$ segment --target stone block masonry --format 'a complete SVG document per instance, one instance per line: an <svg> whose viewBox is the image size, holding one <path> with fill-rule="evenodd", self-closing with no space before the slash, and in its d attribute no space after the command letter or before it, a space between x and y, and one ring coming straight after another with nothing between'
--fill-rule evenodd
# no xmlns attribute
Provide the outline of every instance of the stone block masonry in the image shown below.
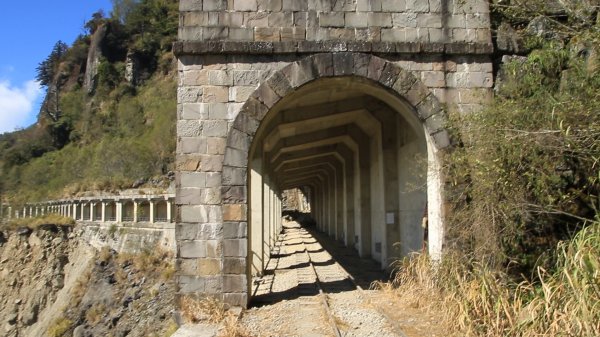
<svg viewBox="0 0 600 337"><path fill-rule="evenodd" d="M345 1L323 0L235 0L231 1L211 0L180 0L181 17L179 35L180 41L241 41L264 42L322 41L331 40L360 41L376 43L383 42L397 43L402 42L472 44L490 45L491 41L489 30L489 8L486 0L447 1L435 0Z"/></svg>
<svg viewBox="0 0 600 337"><path fill-rule="evenodd" d="M277 225L278 191L264 174L261 189L250 188L250 154L257 145L252 140L263 120L282 100L320 78L355 77L374 82L402 95L402 99L410 104L434 144L442 148L450 144L445 128L445 114L462 114L479 109L490 100L493 79L490 55L492 51L488 2L484 0L447 1L439 0L362 0L346 1L324 0L180 0L179 41L173 46L178 59L179 75L176 174L176 236L178 243L178 279L181 294L217 296L232 305L247 306L250 286L254 260L258 260L251 222L260 217L267 227L262 234L266 252ZM263 209L251 209L251 198L261 198Z"/></svg>

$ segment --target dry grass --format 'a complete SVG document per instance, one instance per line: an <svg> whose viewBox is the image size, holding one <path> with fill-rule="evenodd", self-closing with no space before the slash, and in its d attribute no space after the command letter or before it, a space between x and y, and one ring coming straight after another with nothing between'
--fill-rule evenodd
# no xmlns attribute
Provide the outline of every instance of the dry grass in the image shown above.
<svg viewBox="0 0 600 337"><path fill-rule="evenodd" d="M75 221L71 218L52 213L47 215L29 218L25 218L13 219L6 224L5 228L12 230L22 227L27 227L33 230L38 228L41 226L46 225L67 226L71 226L75 225Z"/></svg>
<svg viewBox="0 0 600 337"><path fill-rule="evenodd" d="M228 312L223 322L222 328L219 332L218 337L252 337L252 335L243 327L239 324L238 317L232 313Z"/></svg>
<svg viewBox="0 0 600 337"><path fill-rule="evenodd" d="M91 308L86 311L85 316L86 320L89 324L93 326L100 322L105 313L106 313L107 309L105 305L101 303L95 303Z"/></svg>
<svg viewBox="0 0 600 337"><path fill-rule="evenodd" d="M61 337L65 336L70 329L73 324L74 323L70 320L64 317L59 317L61 318L56 319L49 328L48 331L48 336L51 337Z"/></svg>
<svg viewBox="0 0 600 337"><path fill-rule="evenodd" d="M200 299L196 299L191 297L186 296L181 298L180 303L180 310L185 320L192 323L206 322L221 325L218 336L221 337L251 337L251 334L239 324L238 316L229 310L228 306L217 299L210 297L204 297Z"/></svg>
<svg viewBox="0 0 600 337"><path fill-rule="evenodd" d="M81 301L87 290L88 286L91 276L91 266L89 266L87 270L77 279L71 291L70 304L71 307L76 307Z"/></svg>
<svg viewBox="0 0 600 337"><path fill-rule="evenodd" d="M138 275L149 275L156 276L166 281L171 280L175 272L175 269L173 261L173 253L164 250L158 247L154 247L151 249L146 249L140 253L136 254L128 253L119 253L116 257L116 262L120 265L132 265L133 269L138 272ZM121 267L117 271L115 276L118 282L127 282L127 275Z"/></svg>
<svg viewBox="0 0 600 337"><path fill-rule="evenodd" d="M167 337L171 336L177 331L179 327L175 321L171 320L170 320L168 325L166 327L162 335L163 337Z"/></svg>
<svg viewBox="0 0 600 337"><path fill-rule="evenodd" d="M570 242L561 243L557 248L558 260L554 274L538 269L539 281L535 283L527 282L516 283L510 280L505 273L494 271L482 265L453 256L448 256L440 263L434 263L423 255L417 255L400 263L396 277L392 284L377 284L380 288L392 291L415 307L435 309L445 313L444 319L448 325L453 327L457 334L471 336L600 336L600 224L596 223L583 230Z"/></svg>
<svg viewBox="0 0 600 337"><path fill-rule="evenodd" d="M195 323L201 322L218 323L223 321L227 315L228 306L222 302L212 297L205 297L200 299L196 299L191 297L186 296L181 298L180 303L181 312L183 316L188 322Z"/></svg>
<svg viewBox="0 0 600 337"><path fill-rule="evenodd" d="M103 263L108 263L109 261L112 257L112 251L110 247L109 246L105 246L101 248L98 254L98 262Z"/></svg>

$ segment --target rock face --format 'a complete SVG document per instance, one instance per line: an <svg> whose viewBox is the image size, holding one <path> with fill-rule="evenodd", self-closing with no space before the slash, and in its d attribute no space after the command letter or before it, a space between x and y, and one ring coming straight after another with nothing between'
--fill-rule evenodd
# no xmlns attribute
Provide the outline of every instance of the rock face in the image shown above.
<svg viewBox="0 0 600 337"><path fill-rule="evenodd" d="M98 66L102 55L102 51L101 47L106 36L107 30L107 26L103 24L99 26L92 36L91 42L88 54L85 77L84 78L84 87L88 93L92 93L95 89L98 72Z"/></svg>
<svg viewBox="0 0 600 337"><path fill-rule="evenodd" d="M137 57L134 53L128 52L126 59L125 68L125 78L127 82L134 86L139 83L139 61Z"/></svg>
<svg viewBox="0 0 600 337"><path fill-rule="evenodd" d="M77 249L77 245L70 245L66 239L70 230L66 228L60 228L56 233L51 230L26 231L22 230L11 234L3 233L8 240L0 246L0 317L3 317L3 336L23 336L23 332L37 323L43 309L49 307L56 299L57 294L64 284L65 274L69 272L67 265L72 258L71 254Z"/></svg>
<svg viewBox="0 0 600 337"><path fill-rule="evenodd" d="M551 39L555 40L560 38L559 33L555 29L555 24L552 20L545 16L538 16L529 22L529 23L525 30L527 34L540 37L547 39Z"/></svg>
<svg viewBox="0 0 600 337"><path fill-rule="evenodd" d="M503 90L506 86L511 85L510 80L510 76L508 76L505 69L505 64L515 62L519 64L522 64L527 61L527 57L523 56L511 55L504 55L502 58L498 73L496 78L494 90L497 95L505 95L504 90Z"/></svg>
<svg viewBox="0 0 600 337"><path fill-rule="evenodd" d="M522 40L514 28L507 23L502 23L498 28L497 32L496 45L498 50L502 52L511 53L520 53L524 51L524 49L522 46Z"/></svg>
<svg viewBox="0 0 600 337"><path fill-rule="evenodd" d="M597 13L600 6L600 0L557 0L568 14L572 16L582 20L586 20L590 19L593 15Z"/></svg>
<svg viewBox="0 0 600 337"><path fill-rule="evenodd" d="M8 337L47 336L62 323L66 328L66 335L81 336L152 336L156 334L162 336L167 329L172 329L175 324L169 317L174 308L174 298L175 290L170 271L172 267L167 253L157 256L150 253L138 254L119 254L107 248L98 251L82 239L82 230L77 228L49 226L44 229L16 232L1 232L6 241L0 243L0 335Z"/></svg>
<svg viewBox="0 0 600 337"><path fill-rule="evenodd" d="M92 267L86 290L81 297L78 304L73 306L66 312L64 317L71 322L77 322L77 326L73 328L73 336L164 336L167 329L176 324L170 318L171 313L174 309L174 283L166 280L153 269L149 271L140 265L140 257L124 256L108 249L104 249Z"/></svg>

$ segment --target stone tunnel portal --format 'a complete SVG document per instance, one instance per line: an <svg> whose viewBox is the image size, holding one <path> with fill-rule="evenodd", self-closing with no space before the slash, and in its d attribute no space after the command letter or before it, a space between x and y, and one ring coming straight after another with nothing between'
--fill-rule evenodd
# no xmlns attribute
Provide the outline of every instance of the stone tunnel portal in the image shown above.
<svg viewBox="0 0 600 337"><path fill-rule="evenodd" d="M404 90L422 91L418 107L394 91L367 77L351 75L320 77L294 88L290 87L264 114L258 126L241 111L229 135L224 170L230 165L236 166L234 157L247 155L247 251L246 263L249 294L252 277L262 274L268 264L271 251L282 228L282 191L297 188L307 191L311 215L318 229L346 246L355 249L361 257L369 257L377 261L382 269L389 267L392 261L415 251L426 250L433 256L439 255L442 235L439 178L436 153L438 146L430 135L431 121L425 124L420 116L437 116L443 120L443 113L435 101L424 104L424 98L433 99L408 73ZM259 88L244 106L251 107L253 99L261 102L268 101L266 90ZM428 217L430 227L426 235L424 225ZM256 132L246 132L256 126Z"/></svg>
<svg viewBox="0 0 600 337"><path fill-rule="evenodd" d="M480 110L491 96L493 47L491 40L488 0L352 1L180 0L179 36L173 48L179 64L176 178L177 283L181 295L216 296L232 306L248 305L251 276L263 272L281 224L281 191L300 186L310 196L311 212L320 230L385 268L392 259L425 248L433 259L441 257L444 233L439 151L450 145L445 125L447 112L454 115ZM421 225L427 217L427 235Z"/></svg>

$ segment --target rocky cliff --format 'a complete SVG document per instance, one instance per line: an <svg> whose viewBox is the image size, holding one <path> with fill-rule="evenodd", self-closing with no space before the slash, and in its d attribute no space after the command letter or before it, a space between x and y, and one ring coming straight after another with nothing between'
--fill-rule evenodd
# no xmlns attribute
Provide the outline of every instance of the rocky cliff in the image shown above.
<svg viewBox="0 0 600 337"><path fill-rule="evenodd" d="M150 248L138 254L119 253L107 247L100 250L95 249L82 239L84 229L46 225L32 231L25 228L16 231L0 233L0 298L1 336L27 336L158 336L169 335L177 327L172 318L175 288L171 280L174 269L169 253Z"/></svg>

